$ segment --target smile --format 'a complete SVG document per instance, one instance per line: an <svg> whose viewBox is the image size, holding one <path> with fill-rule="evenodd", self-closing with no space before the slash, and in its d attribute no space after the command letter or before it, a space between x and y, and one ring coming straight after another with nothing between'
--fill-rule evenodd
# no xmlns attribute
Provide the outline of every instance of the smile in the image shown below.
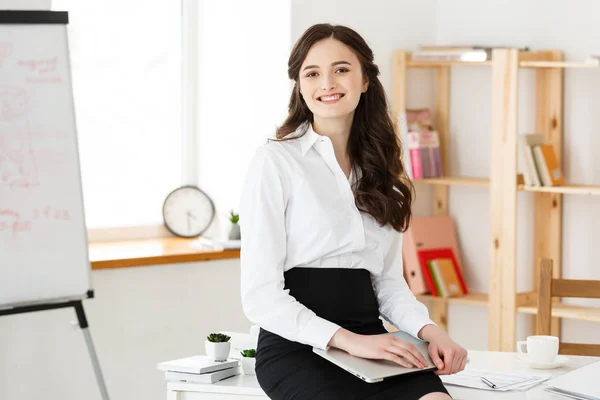
<svg viewBox="0 0 600 400"><path fill-rule="evenodd" d="M325 103L334 103L343 97L344 97L344 94L339 93L335 93L337 94L327 95L321 96L316 99L319 101Z"/></svg>

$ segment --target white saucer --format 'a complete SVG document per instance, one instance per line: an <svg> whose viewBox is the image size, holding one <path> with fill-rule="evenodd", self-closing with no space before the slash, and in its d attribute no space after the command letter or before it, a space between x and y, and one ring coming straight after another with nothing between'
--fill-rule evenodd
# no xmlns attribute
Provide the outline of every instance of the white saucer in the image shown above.
<svg viewBox="0 0 600 400"><path fill-rule="evenodd" d="M561 367L565 365L569 362L569 358L563 355L558 355L554 361L549 363L535 363L529 361L526 354L520 354L516 357L518 361L525 363L528 367L536 369L553 369Z"/></svg>

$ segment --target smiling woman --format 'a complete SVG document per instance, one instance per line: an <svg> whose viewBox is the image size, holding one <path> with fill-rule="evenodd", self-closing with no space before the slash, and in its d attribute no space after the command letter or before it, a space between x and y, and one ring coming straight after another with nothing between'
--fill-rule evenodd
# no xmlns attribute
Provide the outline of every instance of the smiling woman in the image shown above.
<svg viewBox="0 0 600 400"><path fill-rule="evenodd" d="M292 49L288 64L288 75L295 83L290 100L288 117L277 131L276 138L260 147L250 165L242 192L240 215L242 233L241 276L242 303L247 317L261 327L256 357L256 375L261 386L270 399L380 399L441 400L450 399L440 379L433 372L421 370L426 366L425 356L410 343L387 333L380 316L414 337L429 342L428 353L441 375L463 370L467 353L429 319L426 307L415 299L403 278L401 234L407 227L411 218L412 185L405 179L399 140L392 123L372 51L361 36L347 27L320 23L308 29ZM314 353L312 349L324 349L336 347L356 357L394 362L406 374L376 383L367 383Z"/></svg>

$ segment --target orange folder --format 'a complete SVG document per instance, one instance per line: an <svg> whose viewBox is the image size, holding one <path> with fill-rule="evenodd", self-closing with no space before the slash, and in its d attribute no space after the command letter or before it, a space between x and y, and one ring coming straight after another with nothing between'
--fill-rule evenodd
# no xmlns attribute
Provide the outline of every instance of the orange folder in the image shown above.
<svg viewBox="0 0 600 400"><path fill-rule="evenodd" d="M426 216L424 217L413 217L410 226L403 235L403 243L402 247L405 278L411 290L414 294L419 294L428 293L429 289L421 268L418 255L418 250L428 250L444 248L450 248L452 249L459 267L462 271L462 264L455 227L451 217L447 216Z"/></svg>

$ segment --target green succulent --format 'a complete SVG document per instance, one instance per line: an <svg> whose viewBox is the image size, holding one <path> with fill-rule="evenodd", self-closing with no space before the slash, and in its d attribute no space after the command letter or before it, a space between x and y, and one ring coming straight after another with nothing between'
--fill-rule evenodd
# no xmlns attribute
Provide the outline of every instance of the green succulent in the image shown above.
<svg viewBox="0 0 600 400"><path fill-rule="evenodd" d="M228 342L231 338L230 336L224 334L218 333L212 333L207 336L207 339L209 342L218 343Z"/></svg>
<svg viewBox="0 0 600 400"><path fill-rule="evenodd" d="M243 357L254 358L256 355L256 350L254 349L247 349L240 352Z"/></svg>
<svg viewBox="0 0 600 400"><path fill-rule="evenodd" d="M234 212L232 209L230 212L230 218L229 216L230 221L234 224L238 223L239 219L239 214Z"/></svg>

